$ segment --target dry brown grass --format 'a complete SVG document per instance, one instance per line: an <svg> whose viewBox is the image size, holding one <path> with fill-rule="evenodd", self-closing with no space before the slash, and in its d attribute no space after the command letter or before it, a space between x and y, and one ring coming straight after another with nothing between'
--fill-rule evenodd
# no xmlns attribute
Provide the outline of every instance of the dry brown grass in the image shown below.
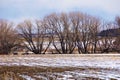
<svg viewBox="0 0 120 80"><path fill-rule="evenodd" d="M42 66L44 67L40 66L42 67L35 67L19 66L0 66L0 80L9 80L9 78L12 78L14 80L26 80L24 79L19 75L26 75L31 76L31 77L36 79L37 80L43 80L39 78L37 78L33 75L37 75L37 74L39 75L41 73L45 73L44 75L42 74L43 76L51 78L50 80L53 80L53 78L48 76L49 73L53 73L56 72L60 73L65 71L69 71L80 70L80 71L88 69L86 70L90 71L89 70L97 71L99 72L100 70L104 70L103 69L97 68L85 68L81 67L83 68L77 67L48 67ZM82 55L80 54L55 54L53 55L47 54L43 55L20 55L22 56L16 55L0 55L1 59L2 58L1 60L5 61L3 60L10 61L8 60L14 57L16 60L19 57L32 57L47 58L53 58L58 57L58 58L62 57L61 59L65 57L72 57L85 58L83 57L90 59L92 58L99 59L99 57L102 57L102 60L104 56L106 58L104 59L115 60L120 60L120 54L115 54L117 55L111 54L93 54L95 55L87 54ZM94 79L90 77L87 77L83 80L101 80L99 79ZM109 69L105 69L106 70L110 71L109 70ZM110 79L113 80L115 79ZM56 80L55 78L54 80Z"/></svg>
<svg viewBox="0 0 120 80"><path fill-rule="evenodd" d="M20 76L18 75L24 75L22 74L27 75L31 76L31 77L36 79L37 80L41 80L39 79L34 77L33 75L36 74L44 72L45 73L52 72L50 73L55 72L62 72L67 70L71 71L69 70L75 70L76 68L67 67L65 68L60 68L46 67L34 67L20 66L0 66L0 80L9 80L11 78L14 80L26 80L24 79Z"/></svg>
<svg viewBox="0 0 120 80"><path fill-rule="evenodd" d="M49 76L49 74L53 73L57 72L55 73L60 73L66 71L71 71L78 70L83 71L87 69L88 70L100 71L102 69L98 68L86 68L80 67L82 68L78 67L80 68L76 67L78 68L74 67L60 67L62 68L56 67L43 67L45 66L41 67L34 67L20 66L0 66L0 80L9 80L11 78L14 80L26 80L19 75L26 75L30 76L36 80L42 80L42 78L38 78L33 75L38 75L42 73L45 73L41 75L45 76L43 77L48 77L49 79L50 80L57 80L55 79L57 77L59 76L57 76L54 78L54 77ZM85 77L85 79L83 80L101 80L101 79L89 77ZM106 69L104 70L108 70L110 69ZM111 80L113 80L112 78Z"/></svg>

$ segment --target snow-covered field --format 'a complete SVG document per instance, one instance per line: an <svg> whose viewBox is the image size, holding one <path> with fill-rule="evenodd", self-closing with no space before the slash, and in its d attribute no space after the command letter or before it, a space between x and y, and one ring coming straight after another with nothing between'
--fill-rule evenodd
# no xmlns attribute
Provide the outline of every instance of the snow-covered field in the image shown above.
<svg viewBox="0 0 120 80"><path fill-rule="evenodd" d="M70 67L94 67L109 68L120 69L120 54L90 54L92 55L88 54L84 55L78 54L64 54L66 55L52 54L54 55L50 54L52 55L26 55L18 56L16 55L0 56L0 65L8 65L6 66L16 65L21 66L19 65L30 66L44 66L59 67L69 66Z"/></svg>
<svg viewBox="0 0 120 80"><path fill-rule="evenodd" d="M81 54L66 54L62 55L58 54L48 54L46 55L20 55L22 56L16 55L0 56L0 65L9 66L15 66L13 65L22 66L27 66L40 67L44 66L49 67L79 67L77 68L82 67L86 69L83 71L76 70L74 71L65 71L61 73L53 73L50 75L59 75L64 74L62 78L65 78L62 80L68 80L66 79L70 77L74 78L70 80L75 80L76 77L77 78L85 77L89 77L93 76L91 77L102 79L109 80L113 78L114 79L120 80L120 54L83 54L85 55ZM87 68L92 68L101 69L99 70L90 70ZM41 75L45 73L41 73L41 74L37 76L38 75L34 75L38 77L41 76L43 76ZM26 76L24 75L23 75L24 77ZM62 79L57 79L60 80Z"/></svg>

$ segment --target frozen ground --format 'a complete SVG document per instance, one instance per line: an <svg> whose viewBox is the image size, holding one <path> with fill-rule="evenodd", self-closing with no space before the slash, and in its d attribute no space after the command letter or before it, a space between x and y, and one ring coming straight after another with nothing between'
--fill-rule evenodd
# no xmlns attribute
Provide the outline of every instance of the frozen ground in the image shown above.
<svg viewBox="0 0 120 80"><path fill-rule="evenodd" d="M19 56L15 55L17 56L8 55L10 56L0 56L0 65L5 65L9 66L13 65L17 65L20 66L18 65L31 66L43 66L58 67L62 67L66 66L73 67L94 67L109 68L120 69L120 55L118 54L98 54L94 55L94 54L89 55L85 54L87 55L71 54L72 55L68 54L69 55L65 54L67 55L33 55Z"/></svg>
<svg viewBox="0 0 120 80"><path fill-rule="evenodd" d="M55 55L33 55L15 56L10 55L8 56L0 56L0 65L13 66L13 65L22 66L20 65L29 66L35 66L39 67L43 66L50 67L82 67L86 69L82 71L78 70L70 71L65 71L60 73L56 73L48 74L54 76L54 75L58 75L58 76L62 75L62 76L57 78L57 80L61 80L62 77L62 80L66 80L68 79L73 80L80 79L80 80L84 78L85 77L92 77L101 79L110 80L115 79L120 80L120 54L95 54L87 55L89 54L84 55L78 54L61 55L57 55L53 54ZM42 75L46 73L40 73L39 75L35 75L35 77L43 77ZM101 70L90 70L87 68L96 68ZM28 75L21 75L25 77ZM43 80L47 80L46 78Z"/></svg>
<svg viewBox="0 0 120 80"><path fill-rule="evenodd" d="M34 79L37 78L40 78L42 80L50 80L51 77L52 79L53 80L120 80L120 72L109 71L103 70L105 71L97 71L91 70L87 71L89 70L82 71L76 70L74 71L67 71L59 73L42 73L34 75L34 77L36 77L34 78L31 77L26 75L22 75L25 79L30 80L36 80Z"/></svg>

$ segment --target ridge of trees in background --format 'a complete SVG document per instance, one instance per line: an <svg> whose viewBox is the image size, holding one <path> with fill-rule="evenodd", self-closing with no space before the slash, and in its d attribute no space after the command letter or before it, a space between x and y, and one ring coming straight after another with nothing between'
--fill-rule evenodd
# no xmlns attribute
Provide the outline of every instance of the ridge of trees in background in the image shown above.
<svg viewBox="0 0 120 80"><path fill-rule="evenodd" d="M25 22L20 23L15 27L17 28L13 28L13 24L8 22L9 21L1 20L0 21L0 54L7 54L12 53L19 49L20 48L24 48L36 54L44 54L49 50L51 49L51 44L54 48L55 53L62 54L70 54L78 52L79 54L96 53L100 53L114 51L120 52L120 34L120 16L116 17L115 22L109 23L104 22L98 18L90 15L78 12L71 12L69 13L62 13L56 14L58 13L53 13L44 17L42 20L37 20L33 22L32 22L29 20L23 21Z"/></svg>

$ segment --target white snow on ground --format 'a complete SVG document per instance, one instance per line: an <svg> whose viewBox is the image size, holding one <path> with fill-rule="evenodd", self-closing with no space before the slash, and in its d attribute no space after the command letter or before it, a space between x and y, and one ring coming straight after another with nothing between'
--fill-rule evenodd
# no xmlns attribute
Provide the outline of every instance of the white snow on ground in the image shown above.
<svg viewBox="0 0 120 80"><path fill-rule="evenodd" d="M62 55L63 56L59 55L51 56L47 55L39 56L40 55L32 56L30 55L26 56L28 55L24 56L0 56L0 65L8 65L6 66L16 65L21 66L19 65L30 66L44 66L59 67L63 67L67 66L72 67L92 67L107 68L111 68L120 69L120 56L119 54L113 55L100 55L102 54L98 55L84 55L72 54L70 55L64 55L66 56Z"/></svg>
<svg viewBox="0 0 120 80"><path fill-rule="evenodd" d="M49 76L53 78L55 80L91 80L93 79L86 79L86 77L97 78L93 80L119 80L120 80L120 72L119 71L109 70L89 70L85 69L87 70L79 70L67 71L56 73L57 72L53 73L55 72L51 73L47 73L49 74L43 73L45 72L35 75L34 77L40 78L44 80L49 80L48 76L49 78ZM46 74L46 75L48 77L42 76Z"/></svg>
<svg viewBox="0 0 120 80"><path fill-rule="evenodd" d="M21 77L27 80L36 80L27 75L20 75Z"/></svg>
<svg viewBox="0 0 120 80"><path fill-rule="evenodd" d="M51 73L48 75L46 76L50 76L55 77L55 75L61 76L63 77L57 77L57 80L65 80L69 79L70 80L74 80L76 79L81 80L85 77L90 77L97 78L105 80L111 80L112 78L115 79L120 80L120 54L93 54L87 55L89 54L83 55L79 54L75 54L57 55L53 54L55 55L25 55L21 56L17 55L1 56L0 57L0 65L12 66L13 65L22 66L20 65L29 66L35 66L42 67L40 66L57 67L83 67L86 69L82 71L82 70L69 71L65 71L61 73ZM40 73L40 75L36 75L33 77L40 78L46 80L48 80L47 77L46 77L41 74L47 74L45 73ZM26 75L19 75L28 80L33 80L35 79L30 76ZM86 68L103 68L97 71L95 70L90 70Z"/></svg>

